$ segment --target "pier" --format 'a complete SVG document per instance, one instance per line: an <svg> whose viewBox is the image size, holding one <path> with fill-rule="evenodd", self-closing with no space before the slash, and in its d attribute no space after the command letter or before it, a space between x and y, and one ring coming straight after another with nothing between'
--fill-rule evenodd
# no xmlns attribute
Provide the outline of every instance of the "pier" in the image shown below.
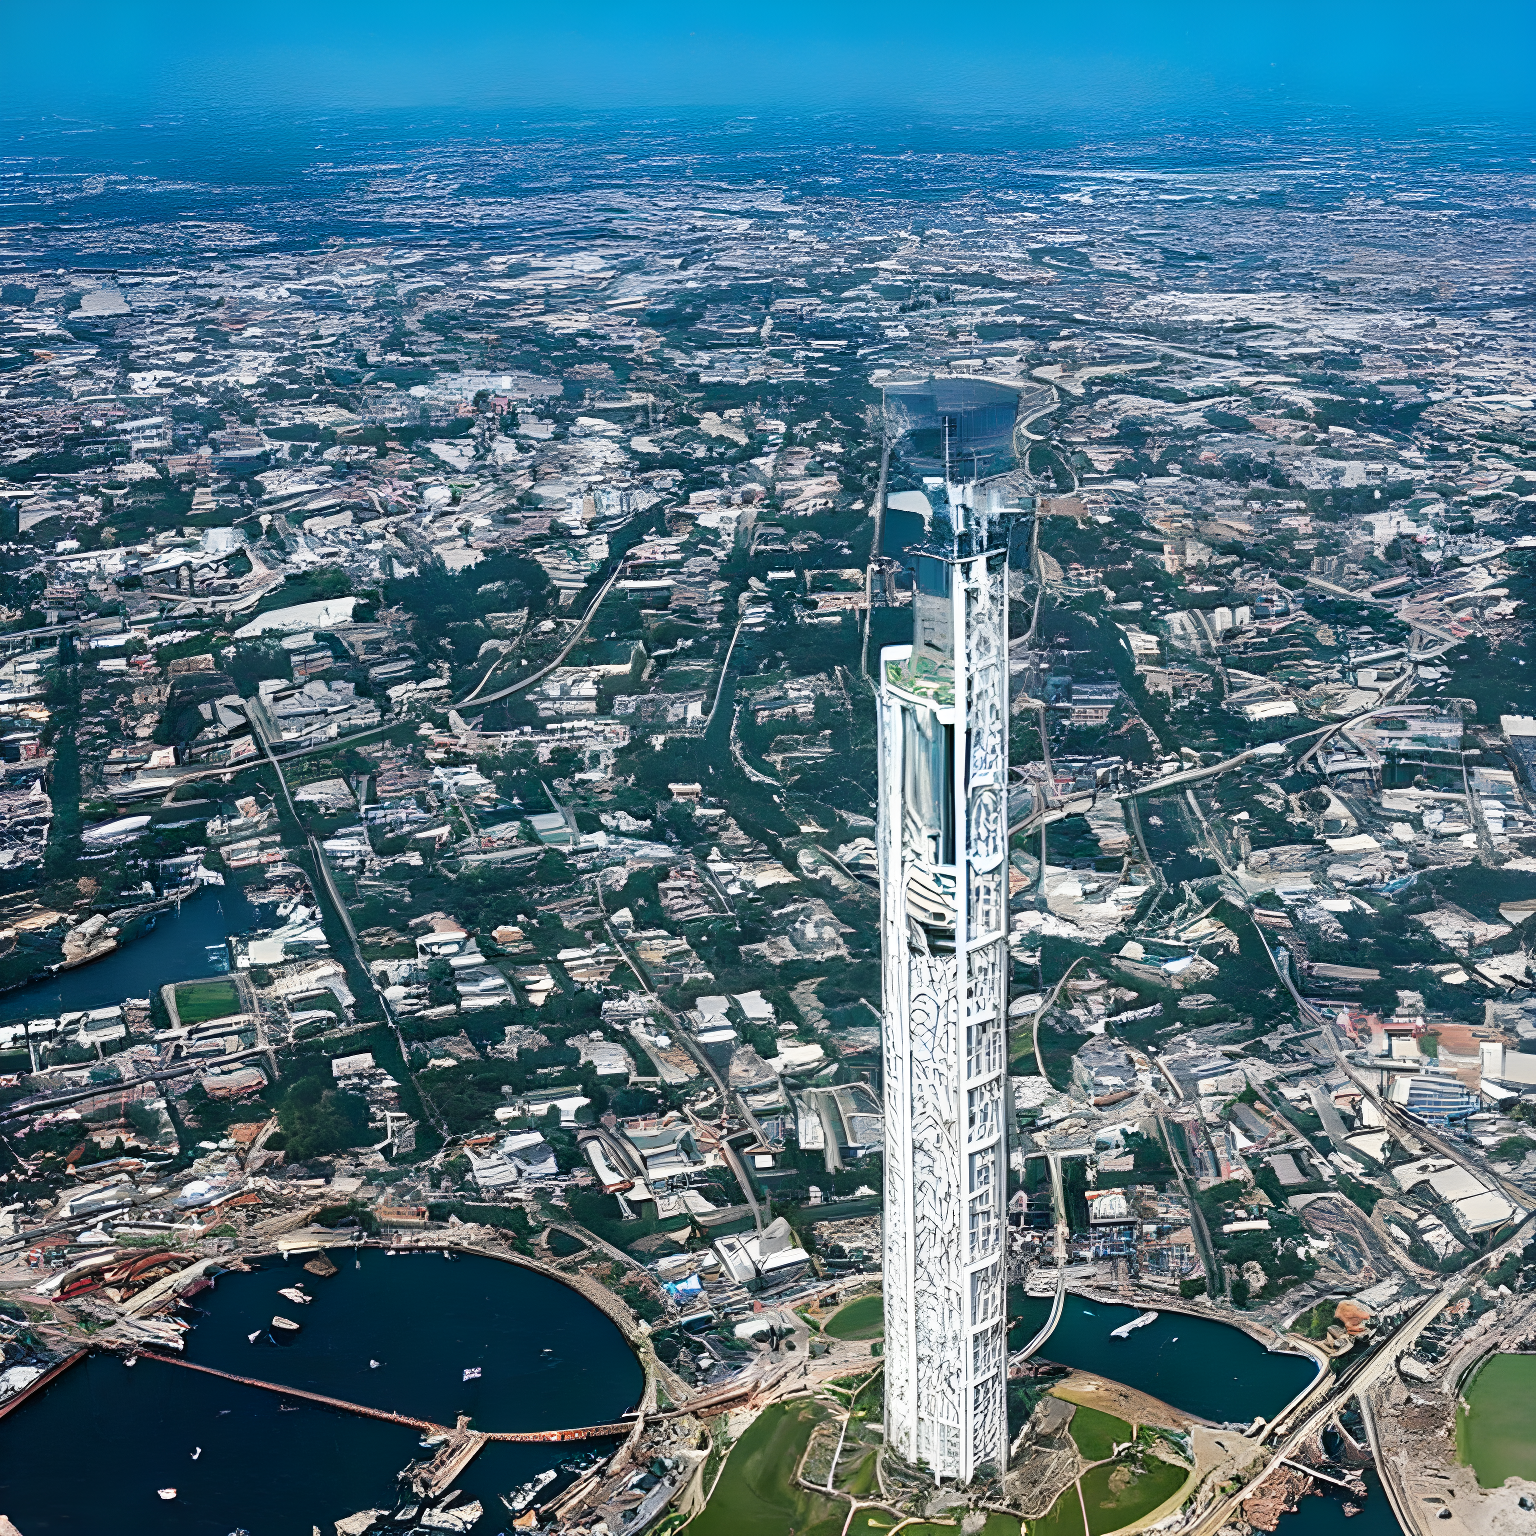
<svg viewBox="0 0 1536 1536"><path fill-rule="evenodd" d="M635 1428L635 1419L613 1423L540 1431L514 1432L467 1431L463 1422L456 1426L445 1426L429 1420L336 1398L304 1389L239 1375L177 1357L146 1352L136 1357L141 1360L152 1359L288 1397L301 1399L323 1407L410 1427L429 1435L462 1436L467 1433L477 1440L522 1443L563 1443L626 1436Z"/></svg>

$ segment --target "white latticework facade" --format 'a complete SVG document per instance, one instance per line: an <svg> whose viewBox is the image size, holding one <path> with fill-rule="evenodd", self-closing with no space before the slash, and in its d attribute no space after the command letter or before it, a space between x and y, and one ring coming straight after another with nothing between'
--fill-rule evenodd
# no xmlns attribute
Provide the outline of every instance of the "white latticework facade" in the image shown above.
<svg viewBox="0 0 1536 1536"><path fill-rule="evenodd" d="M952 521L918 558L912 646L882 650L879 697L885 1139L884 1277L887 1439L894 1452L943 1478L969 1483L981 1466L1007 1467L1004 1235L1007 1155L1004 1124L1008 955L1007 828L1007 527L969 508L969 494L951 490Z"/></svg>

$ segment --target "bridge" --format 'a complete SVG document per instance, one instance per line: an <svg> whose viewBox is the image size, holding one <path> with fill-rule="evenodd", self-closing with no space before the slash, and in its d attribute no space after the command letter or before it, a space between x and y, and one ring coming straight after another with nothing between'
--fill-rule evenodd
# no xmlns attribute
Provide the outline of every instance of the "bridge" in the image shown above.
<svg viewBox="0 0 1536 1536"><path fill-rule="evenodd" d="M302 1399L320 1406L417 1429L428 1435L455 1435L463 1426L449 1427L436 1422L257 1378L246 1377L174 1356L144 1353L138 1359L152 1359L288 1397ZM541 1431L513 1432L473 1431L473 1435L480 1440L521 1443L559 1443L625 1436L633 1430L636 1420L631 1418L620 1422Z"/></svg>

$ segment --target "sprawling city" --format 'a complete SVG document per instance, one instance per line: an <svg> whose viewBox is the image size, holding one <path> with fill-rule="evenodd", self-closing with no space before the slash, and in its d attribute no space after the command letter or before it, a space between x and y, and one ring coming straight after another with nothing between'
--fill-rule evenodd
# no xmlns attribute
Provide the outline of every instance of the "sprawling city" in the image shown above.
<svg viewBox="0 0 1536 1536"><path fill-rule="evenodd" d="M325 1534L1107 1536L1529 1531L1536 1516L1536 810L1536 373L1530 156L1469 139L1114 141L1028 151L649 127L336 135L323 124L281 185L56 138L7 150L0 312L0 1533Z"/></svg>

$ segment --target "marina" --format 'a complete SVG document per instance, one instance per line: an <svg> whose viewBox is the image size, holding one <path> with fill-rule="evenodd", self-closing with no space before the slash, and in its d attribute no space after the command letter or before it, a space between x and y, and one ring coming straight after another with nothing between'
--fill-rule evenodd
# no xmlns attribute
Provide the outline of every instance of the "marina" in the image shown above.
<svg viewBox="0 0 1536 1536"><path fill-rule="evenodd" d="M91 1354L36 1395L6 1421L6 1456L0 1459L0 1505L28 1536L97 1536L106 1520L120 1536L201 1536L242 1527L254 1532L323 1528L362 1509L393 1507L401 1471L467 1444L451 1427L464 1411L479 1429L530 1436L525 1440L469 1436L474 1449L452 1481L461 1498L447 1509L495 1508L550 1471L533 1496L556 1485L577 1456L605 1454L603 1440L578 1447L552 1437L580 1426L611 1424L617 1436L643 1385L642 1369L615 1326L575 1291L543 1275L490 1259L464 1255L452 1266L410 1258L387 1264L379 1251L363 1250L313 1298L312 1323L281 1351L262 1345L256 1370L247 1334L265 1335L271 1300L301 1266L273 1258L248 1274L228 1273L198 1299L207 1313L187 1335L187 1359L145 1355L131 1372L117 1355ZM105 1442L96 1455L107 1475L83 1484L65 1471L70 1444L79 1437ZM489 1370L465 1384L460 1363L472 1350ZM56 1491L71 1487L71 1504L60 1509ZM161 1487L178 1489L174 1503L157 1499Z"/></svg>

